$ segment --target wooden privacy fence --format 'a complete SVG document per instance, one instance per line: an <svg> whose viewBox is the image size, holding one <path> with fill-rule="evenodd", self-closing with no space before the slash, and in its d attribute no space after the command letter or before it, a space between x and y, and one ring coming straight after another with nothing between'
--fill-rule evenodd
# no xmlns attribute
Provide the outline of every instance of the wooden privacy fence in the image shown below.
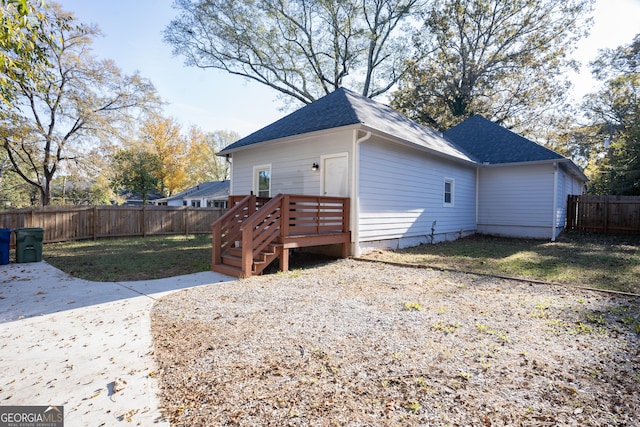
<svg viewBox="0 0 640 427"><path fill-rule="evenodd" d="M0 211L0 228L40 227L44 229L43 243L49 243L73 240L156 235L199 234L211 234L211 224L222 215L222 208L204 208L157 206L146 206L97 206L51 207Z"/></svg>
<svg viewBox="0 0 640 427"><path fill-rule="evenodd" d="M619 234L640 234L640 196L607 196L585 195L570 195L568 199L566 229L571 230L586 231Z"/></svg>

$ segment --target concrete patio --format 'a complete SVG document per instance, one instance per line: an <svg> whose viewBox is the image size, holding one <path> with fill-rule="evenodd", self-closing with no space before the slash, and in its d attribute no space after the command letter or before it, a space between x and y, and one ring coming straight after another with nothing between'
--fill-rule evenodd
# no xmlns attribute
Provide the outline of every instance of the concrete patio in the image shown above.
<svg viewBox="0 0 640 427"><path fill-rule="evenodd" d="M130 425L169 425L162 417L157 396L158 386L154 364L149 313L155 300L172 292L191 287L208 285L237 279L217 273L206 272L164 279L129 282L114 282L98 283L74 278L44 262L0 265L0 363L2 367L2 378L0 382L0 400L3 405L53 405L64 406L65 426L110 426L121 422Z"/></svg>

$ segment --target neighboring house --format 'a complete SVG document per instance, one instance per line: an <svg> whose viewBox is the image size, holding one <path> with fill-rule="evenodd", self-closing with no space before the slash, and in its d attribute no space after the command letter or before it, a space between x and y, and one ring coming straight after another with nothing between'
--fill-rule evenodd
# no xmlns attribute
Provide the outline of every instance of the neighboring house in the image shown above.
<svg viewBox="0 0 640 427"><path fill-rule="evenodd" d="M123 198L125 201L123 205L126 206L139 206L143 205L143 199L141 194L132 192L127 190L127 191L120 192L119 197ZM158 194L153 193L147 195L147 204L156 204L156 202L161 196Z"/></svg>
<svg viewBox="0 0 640 427"><path fill-rule="evenodd" d="M383 105L345 89L340 89L228 146L217 154L231 158L231 195L253 194L270 197L280 194L328 195L350 197L351 254L357 255L377 247L399 248L460 237L478 232L511 236L555 239L564 224L566 194L582 194L586 177L570 160L477 116L442 134L419 124Z"/></svg>
<svg viewBox="0 0 640 427"><path fill-rule="evenodd" d="M190 188L170 197L155 200L155 205L177 206L200 207L216 207L226 209L228 201L230 186L230 180L221 181L205 182Z"/></svg>

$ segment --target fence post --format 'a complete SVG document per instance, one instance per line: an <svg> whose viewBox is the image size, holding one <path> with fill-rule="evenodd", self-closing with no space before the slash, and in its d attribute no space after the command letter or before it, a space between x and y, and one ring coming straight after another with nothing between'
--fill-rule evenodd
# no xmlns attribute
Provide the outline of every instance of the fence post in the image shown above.
<svg viewBox="0 0 640 427"><path fill-rule="evenodd" d="M605 196L604 201L604 234L608 233L609 219L609 213L608 215L609 208L609 198Z"/></svg>
<svg viewBox="0 0 640 427"><path fill-rule="evenodd" d="M188 235L188 228L189 220L188 222L189 212L189 206L186 206L186 207L183 218L185 234L185 236Z"/></svg>
<svg viewBox="0 0 640 427"><path fill-rule="evenodd" d="M98 210L97 206L94 206L93 209L93 240L96 241L97 239L98 219Z"/></svg>
<svg viewBox="0 0 640 427"><path fill-rule="evenodd" d="M142 216L141 214L142 221L141 228L143 237L146 237L146 208L144 204L142 206Z"/></svg>

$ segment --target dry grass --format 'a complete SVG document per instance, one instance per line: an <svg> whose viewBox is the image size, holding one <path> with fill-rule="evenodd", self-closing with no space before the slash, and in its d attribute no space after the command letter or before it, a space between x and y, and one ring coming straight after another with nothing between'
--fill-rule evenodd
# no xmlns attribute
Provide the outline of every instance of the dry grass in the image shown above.
<svg viewBox="0 0 640 427"><path fill-rule="evenodd" d="M433 267L500 275L565 284L578 285L640 294L640 235L634 236L593 234L587 233L565 232L555 241L518 239L476 235L450 242L446 242L433 245L423 245L396 251L375 251L365 256L374 259L424 265Z"/></svg>
<svg viewBox="0 0 640 427"><path fill-rule="evenodd" d="M258 426L414 426L578 425L582 426L635 425L640 417L640 328L638 299L564 287L529 284L472 275L343 260L288 274L270 275L183 291L158 301L151 313L155 352L159 368L164 413L174 426L219 425Z"/></svg>

